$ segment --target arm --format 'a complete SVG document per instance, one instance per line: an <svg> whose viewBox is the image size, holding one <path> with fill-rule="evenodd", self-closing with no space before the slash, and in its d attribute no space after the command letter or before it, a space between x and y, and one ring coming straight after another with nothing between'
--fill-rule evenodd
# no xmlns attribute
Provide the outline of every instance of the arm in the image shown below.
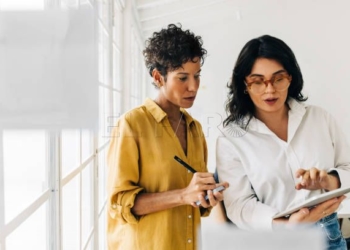
<svg viewBox="0 0 350 250"><path fill-rule="evenodd" d="M230 189L224 192L224 201L229 219L240 228L247 229L272 229L272 218L278 211L278 210L264 204L258 200L242 164L239 159L232 143L226 137L219 137L217 141L217 150L216 154L217 158L217 166L219 177L221 181L227 181L230 185Z"/></svg>
<svg viewBox="0 0 350 250"><path fill-rule="evenodd" d="M186 188L182 189L173 190L160 193L144 193L137 195L135 203L132 212L136 215L143 215L183 205L191 205L195 207L199 207L194 203L200 199L202 208L207 208L213 206L215 206L217 202L217 198L213 196L212 191L209 201L204 200L205 191L212 189L221 184L215 184L215 182L212 173L200 173L198 172L194 174L192 179L190 183ZM220 183L223 185L227 185L228 184Z"/></svg>
<svg viewBox="0 0 350 250"><path fill-rule="evenodd" d="M328 123L329 128L329 132L332 139L334 151L334 167L329 170L328 173L332 173L333 172L337 173L340 183L340 187L349 186L350 184L350 147L349 143L346 139L346 135L342 131L339 125L332 116L328 113L326 113L326 119Z"/></svg>
<svg viewBox="0 0 350 250"><path fill-rule="evenodd" d="M168 191L160 193L143 193L144 189L136 184L139 182L139 172L138 159L139 151L134 134L127 120L124 118L118 121L117 127L113 131L107 160L109 169L108 178L108 208L109 214L112 218L121 220L125 223L136 223L139 215L143 215L178 206L187 204L191 204L196 201L203 199L204 194L204 190L211 189L216 187L212 174L208 173L195 173L189 186L185 189ZM207 207L215 205L217 201L211 196L212 199L207 202L201 202L201 207ZM216 195L220 198L219 194Z"/></svg>
<svg viewBox="0 0 350 250"><path fill-rule="evenodd" d="M322 170L315 168L311 168L310 170L300 169L296 172L296 177L302 177L300 183L296 184L296 189L307 189L309 190L324 189L328 191L332 190L349 185L350 181L350 146L346 140L346 136L342 132L339 126L331 115L324 112L329 134L332 141L333 148L334 152L334 165L328 171Z"/></svg>

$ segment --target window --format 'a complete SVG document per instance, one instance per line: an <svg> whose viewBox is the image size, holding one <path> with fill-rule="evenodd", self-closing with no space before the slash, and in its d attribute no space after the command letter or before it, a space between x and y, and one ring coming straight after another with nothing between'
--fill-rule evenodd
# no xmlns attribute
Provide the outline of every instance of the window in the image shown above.
<svg viewBox="0 0 350 250"><path fill-rule="evenodd" d="M96 20L98 75L96 81L99 91L99 131L94 131L82 129L65 129L60 131L44 130L0 130L0 190L0 210L0 250L30 249L43 250L49 249L54 250L102 250L106 249L106 182L107 172L106 157L110 131L119 116L125 111L125 106L134 106L140 104L144 87L145 71L143 65L140 35L138 30L131 30L127 33L132 35L132 51L125 51L123 38L126 27L124 23L125 0L0 0L0 11L11 10L43 10L58 6L63 9L95 8L97 16ZM131 84L123 84L124 60L125 56L133 58L131 62Z"/></svg>

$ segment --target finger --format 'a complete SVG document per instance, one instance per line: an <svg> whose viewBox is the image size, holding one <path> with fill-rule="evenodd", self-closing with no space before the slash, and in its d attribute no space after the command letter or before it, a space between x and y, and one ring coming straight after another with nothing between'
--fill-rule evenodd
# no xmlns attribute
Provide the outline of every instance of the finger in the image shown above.
<svg viewBox="0 0 350 250"><path fill-rule="evenodd" d="M308 216L309 216L310 212L308 208L303 208L298 211L294 213L290 216L289 222L292 223L296 223L304 221Z"/></svg>
<svg viewBox="0 0 350 250"><path fill-rule="evenodd" d="M210 206L216 206L217 203L216 196L214 196L214 194L212 190L208 190L207 193L209 200Z"/></svg>
<svg viewBox="0 0 350 250"><path fill-rule="evenodd" d="M310 181L310 172L308 171L306 171L302 177L301 184L302 186L307 187L309 185Z"/></svg>
<svg viewBox="0 0 350 250"><path fill-rule="evenodd" d="M339 207L341 203L344 198L343 197L339 197L336 202L331 205L323 210L321 216L324 217L328 216L329 215L334 213Z"/></svg>
<svg viewBox="0 0 350 250"><path fill-rule="evenodd" d="M214 196L216 201L222 201L224 196L223 195L221 192L223 192L221 191L219 192L213 192L213 196Z"/></svg>
<svg viewBox="0 0 350 250"><path fill-rule="evenodd" d="M213 174L208 172L197 172L193 174L196 176L202 178L213 177Z"/></svg>
<svg viewBox="0 0 350 250"><path fill-rule="evenodd" d="M213 177L214 176L200 177L197 176L196 179L196 183L201 184L214 184L216 183Z"/></svg>
<svg viewBox="0 0 350 250"><path fill-rule="evenodd" d="M208 208L210 206L209 202L205 200L204 196L206 195L203 194L199 194L198 197L199 202L200 200L200 205L205 208Z"/></svg>
<svg viewBox="0 0 350 250"><path fill-rule="evenodd" d="M201 190L212 190L216 188L216 184L205 184L201 186Z"/></svg>
<svg viewBox="0 0 350 250"><path fill-rule="evenodd" d="M300 168L300 169L297 170L295 174L296 178L298 178L303 175L305 175L303 174L307 171L305 170Z"/></svg>
<svg viewBox="0 0 350 250"><path fill-rule="evenodd" d="M319 170L318 169L313 167L314 168L311 168L309 172L310 176L311 183L314 184L315 184L316 181L318 181Z"/></svg>
<svg viewBox="0 0 350 250"><path fill-rule="evenodd" d="M297 190L300 190L304 188L301 184L302 183L297 183L295 186L296 191Z"/></svg>
<svg viewBox="0 0 350 250"><path fill-rule="evenodd" d="M229 188L229 183L227 182L219 182L221 183L217 183L216 186L216 187L223 186L225 187L225 189Z"/></svg>
<svg viewBox="0 0 350 250"><path fill-rule="evenodd" d="M331 199L319 204L319 205L314 208L317 212L323 213L323 211L328 209L333 205L338 202L339 199L337 198L333 198Z"/></svg>
<svg viewBox="0 0 350 250"><path fill-rule="evenodd" d="M326 181L328 177L328 174L325 170L321 170L319 174L319 175L320 182L322 182Z"/></svg>

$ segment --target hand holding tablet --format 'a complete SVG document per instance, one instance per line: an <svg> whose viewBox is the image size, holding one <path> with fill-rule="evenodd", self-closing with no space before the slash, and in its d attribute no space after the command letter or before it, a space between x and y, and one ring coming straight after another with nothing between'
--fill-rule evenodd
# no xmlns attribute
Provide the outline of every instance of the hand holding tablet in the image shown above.
<svg viewBox="0 0 350 250"><path fill-rule="evenodd" d="M310 198L299 204L279 213L272 217L274 219L282 217L285 217L303 208L308 207L306 208L311 208L321 203L336 197L338 197L350 192L350 187L346 187L348 188L341 188L330 191Z"/></svg>

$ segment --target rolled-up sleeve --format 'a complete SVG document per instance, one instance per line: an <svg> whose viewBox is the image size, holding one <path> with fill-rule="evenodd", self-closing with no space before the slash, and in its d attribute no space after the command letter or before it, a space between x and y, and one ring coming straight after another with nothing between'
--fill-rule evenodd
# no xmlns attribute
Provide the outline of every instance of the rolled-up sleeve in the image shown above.
<svg viewBox="0 0 350 250"><path fill-rule="evenodd" d="M133 132L126 118L124 116L119 119L116 126L113 130L107 156L108 174L107 180L108 212L111 219L119 220L123 223L138 223L138 217L132 214L131 209L134 205L135 198L137 194L143 191L142 187L137 186L139 179L138 153L137 138L138 135Z"/></svg>
<svg viewBox="0 0 350 250"><path fill-rule="evenodd" d="M223 137L219 137L217 140L216 165L217 163L218 174L220 181L225 181L229 183L230 188L224 192L224 202L228 218L240 228L247 229L272 230L272 218L279 210L264 204L258 200L245 171L243 166L236 153L233 146L227 138Z"/></svg>

